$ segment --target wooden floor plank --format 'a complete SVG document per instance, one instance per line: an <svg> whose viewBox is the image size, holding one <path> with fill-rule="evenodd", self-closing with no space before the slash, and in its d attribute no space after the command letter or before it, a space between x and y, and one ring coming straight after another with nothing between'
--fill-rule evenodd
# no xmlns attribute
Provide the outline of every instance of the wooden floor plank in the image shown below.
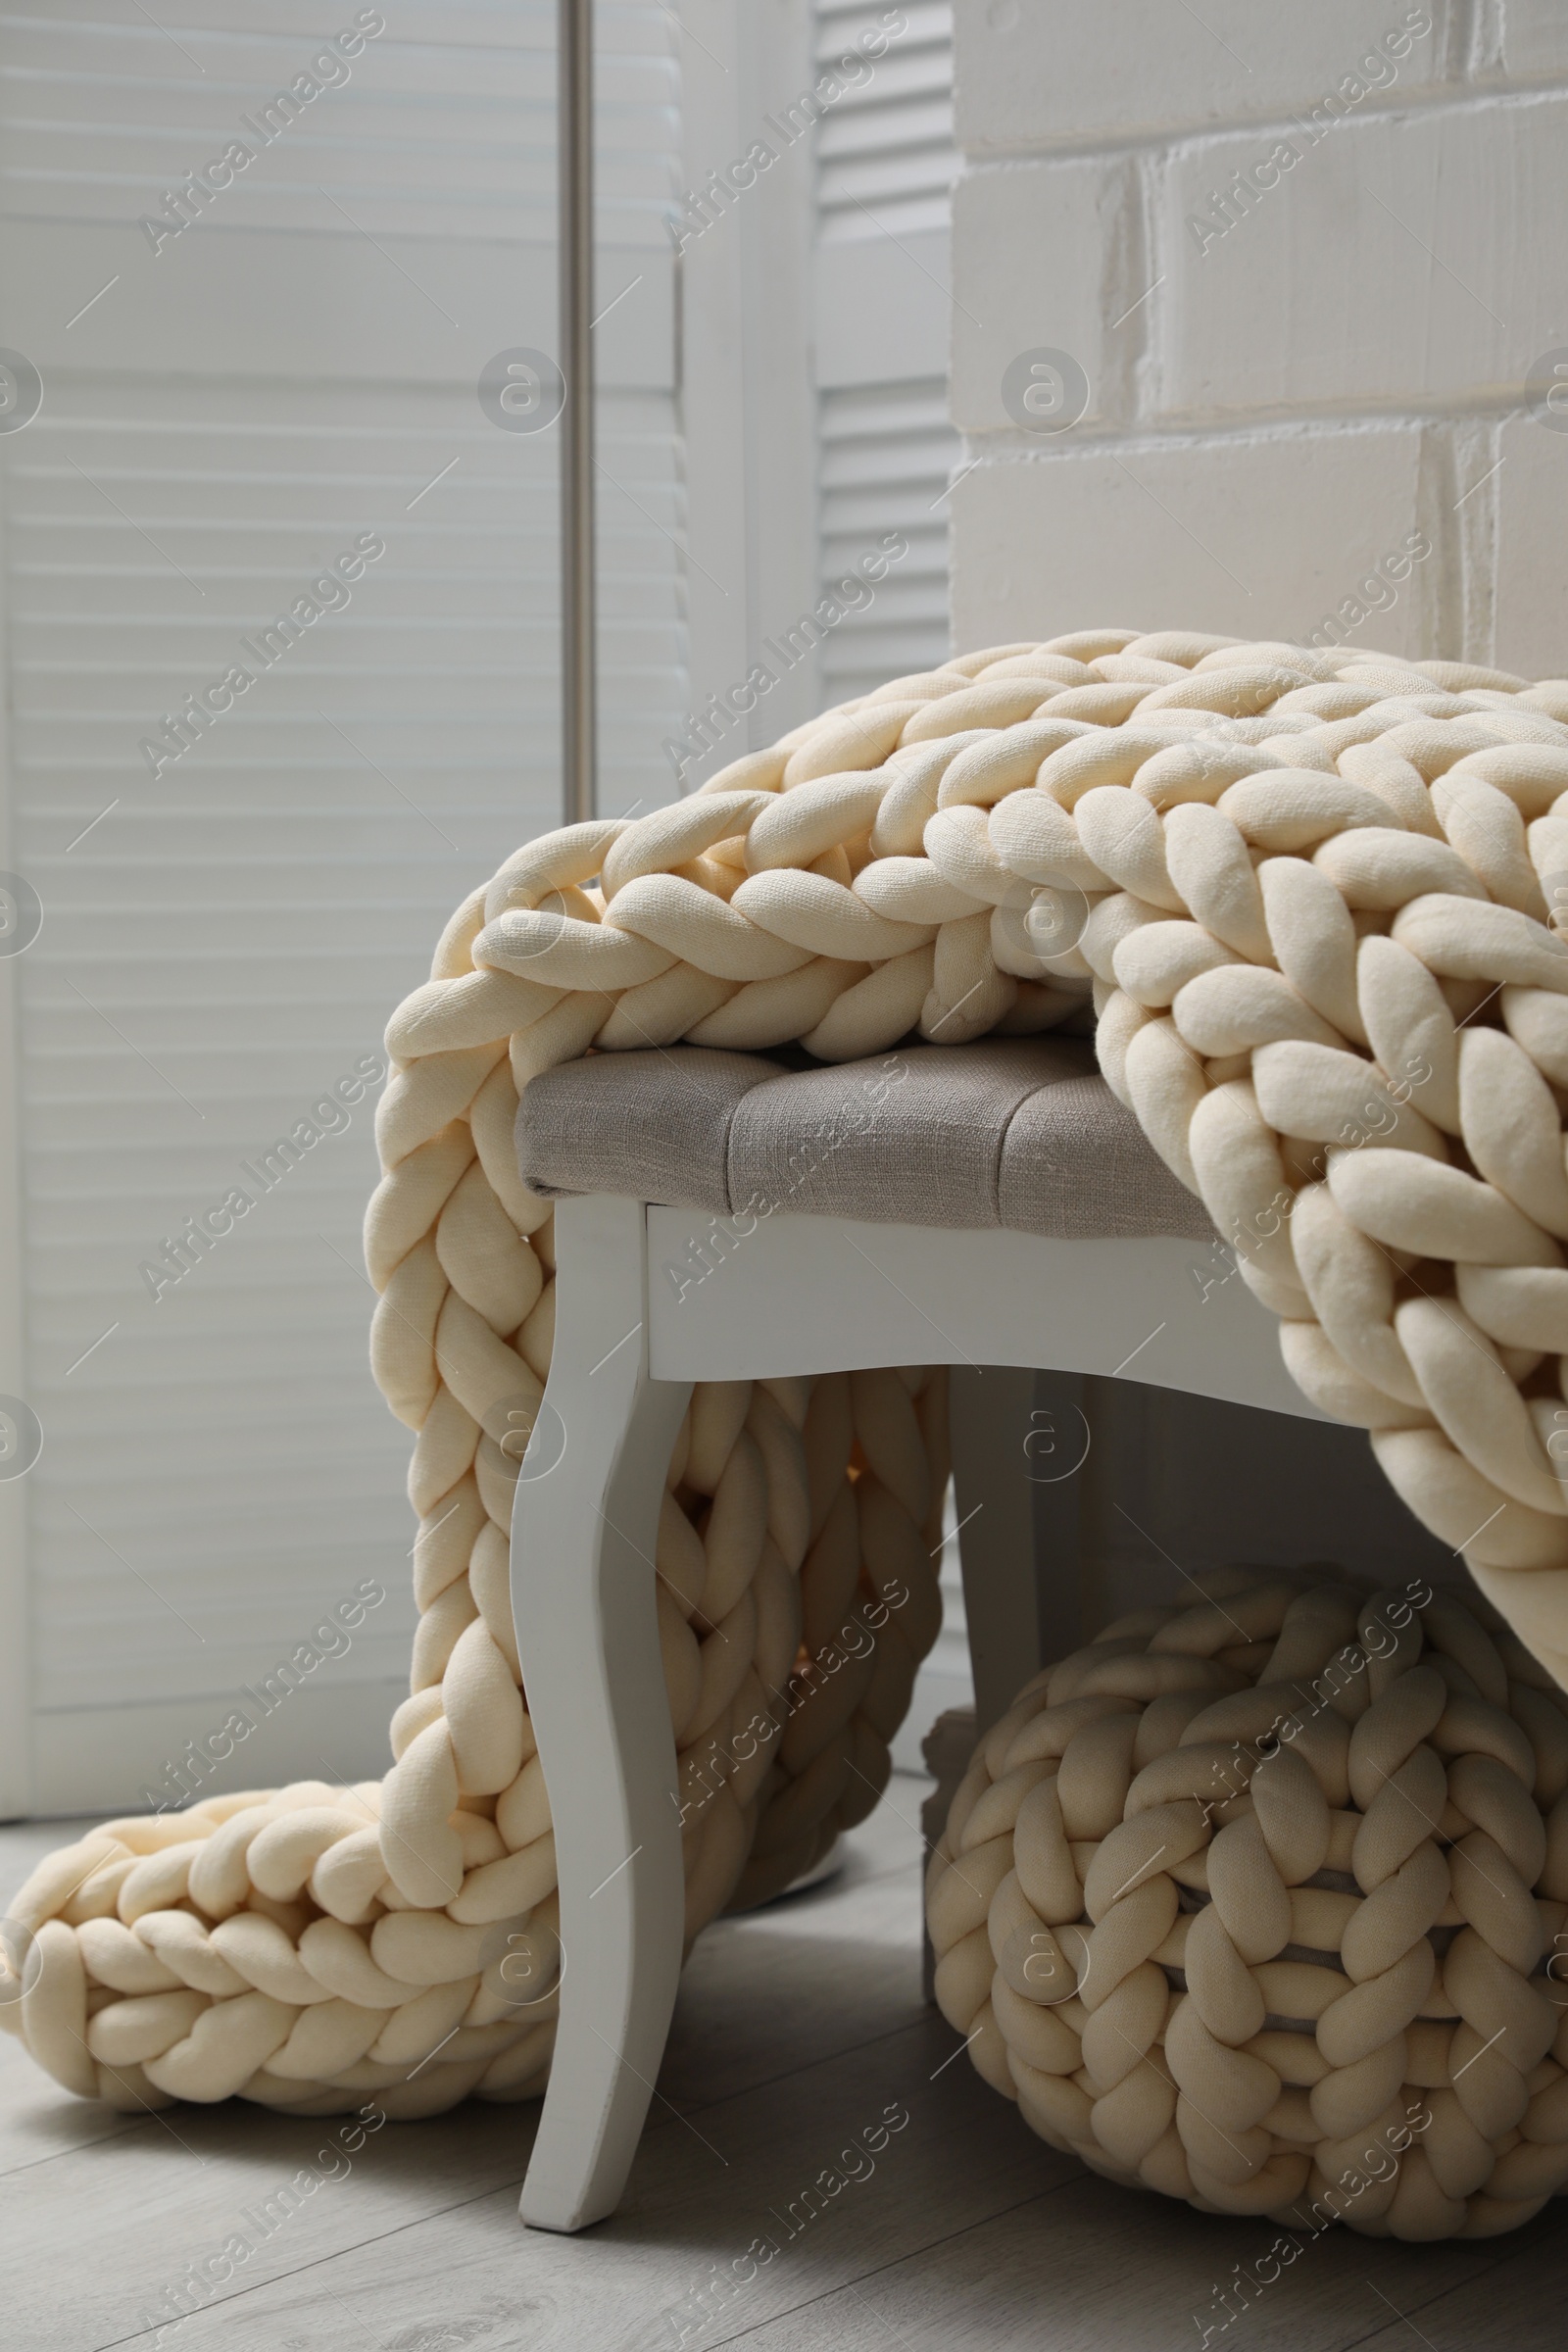
<svg viewBox="0 0 1568 2352"><path fill-rule="evenodd" d="M1210 2352L1245 2344L1248 2352L1348 2352L1394 2308L1411 2313L1429 2334L1427 2312L1464 2307L1471 2330L1436 2339L1442 2352L1506 2343L1509 2352L1556 2352L1562 2341L1560 2285L1553 2332L1516 2330L1511 2300L1505 2328L1476 2324L1494 2304L1493 2278L1510 2267L1499 2240L1412 2247L1331 2229L1226 2326L1216 2295L1242 2264L1253 2267L1279 2233L1267 2222L1223 2222L1162 2197L1138 2195L1080 2173L1071 2183L976 2227L947 2235L929 2249L768 2324L723 2329L702 2339L704 2352L1151 2352L1151 2347L1200 2348L1207 2327ZM1376 2336L1378 2352L1409 2351L1417 2339L1405 2328ZM1568 2230L1560 2222L1542 2241L1560 2274Z"/></svg>
<svg viewBox="0 0 1568 2352"><path fill-rule="evenodd" d="M0 2040L0 2185L14 2172L54 2162L69 2153L114 2139L135 2128L133 2120L97 2103L76 2100L45 2077L18 2041L8 2036Z"/></svg>
<svg viewBox="0 0 1568 2352"><path fill-rule="evenodd" d="M1558 2198L1517 2237L1492 2241L1502 2258L1492 2273L1432 2298L1406 2303L1383 2280L1378 2281L1396 2308L1391 2314L1375 2291L1367 2296L1368 2332L1354 2340L1363 2352L1413 2352L1418 2336L1439 2352L1477 2352L1477 2348L1496 2346L1508 2352L1559 2352L1568 2330L1563 2308L1568 2297L1568 2202Z"/></svg>
<svg viewBox="0 0 1568 2352"><path fill-rule="evenodd" d="M367 2343L467 2341L440 2329L480 2328L490 2310L509 2308L508 2345L543 2343L583 2352L642 2352L651 2345L712 2341L734 2329L734 2297L705 2307L706 2290L765 2239L775 2249L737 2295L758 2322L903 2260L930 2240L933 2213L961 2230L1074 2175L1071 2161L1017 2133L1015 2119L964 2064L942 2065L955 2046L951 2033L928 2015L887 2038L702 2110L646 2137L620 2214L591 2232L570 2240L518 2230L512 2188L370 2239L371 2198L378 2194L367 2162L364 2188L334 2192L361 2213L360 2243L191 2319L178 2334L182 2352L343 2351ZM864 2139L888 2110L907 2118L873 2156ZM423 2165L420 2150L377 2149L377 2163ZM73 2336L72 2347L114 2340L103 2333ZM122 2239L118 2260L146 2260ZM819 2183L829 2170L841 2184L831 2195Z"/></svg>
<svg viewBox="0 0 1568 2352"><path fill-rule="evenodd" d="M804 2062L828 2057L923 2016L918 1936L919 1868L917 1843L911 1841L894 1869L877 1870L875 1852L855 1852L840 1884L793 1896L746 1918L720 1921L701 1939L683 1977L660 2088L678 2103L720 2099Z"/></svg>
<svg viewBox="0 0 1568 2352"><path fill-rule="evenodd" d="M217 2253L234 2231L255 2243L240 2275L247 2280L285 2277L333 2253L400 2231L450 2206L504 2190L503 2204L515 2200L538 2109L465 2110L420 2125L385 2126L351 2155L336 2138L337 2123L286 2118L230 2102L219 2108L172 2110L173 2137L163 2133L164 2117L146 2118L122 2136L9 2175L0 2189L8 2245L7 2305L18 2344L48 2344L53 2352L82 2352L141 2335L151 2315L170 2311L165 2290L191 2261ZM290 2211L296 2191L268 2219L264 2210L306 2171L319 2182Z"/></svg>

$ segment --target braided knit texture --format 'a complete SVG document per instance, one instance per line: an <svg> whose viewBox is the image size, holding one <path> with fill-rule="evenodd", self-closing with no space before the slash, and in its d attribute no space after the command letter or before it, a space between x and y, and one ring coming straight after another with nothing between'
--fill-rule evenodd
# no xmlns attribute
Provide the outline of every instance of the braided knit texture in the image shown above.
<svg viewBox="0 0 1568 2352"><path fill-rule="evenodd" d="M1044 2138L1114 2180L1184 2198L1203 2210L1411 2239L1491 2235L1521 2226L1568 2182L1568 1701L1494 1609L1442 1594L1360 1593L1328 1572L1233 1569L1200 1576L1193 1604L1139 1611L1035 1679L978 1748L929 1868L927 1904L940 2004L983 2075Z"/></svg>
<svg viewBox="0 0 1568 2352"><path fill-rule="evenodd" d="M212 1798L177 1816L117 1823L42 1864L18 1898L0 2017L70 2088L132 2104L234 2094L323 2114L373 2092L396 2114L538 2091L549 2060L559 1951L554 1835L509 1608L507 1536L518 1464L548 1375L555 1310L552 1208L519 1183L513 1138L518 1096L535 1074L582 1054L678 1042L756 1051L796 1040L829 1062L880 1053L912 1031L942 1043L1094 1024L1103 1073L1236 1250L1236 1274L1280 1317L1287 1363L1309 1397L1362 1427L1415 1515L1455 1549L1537 1659L1568 1683L1568 1264L1562 1106L1568 1102L1568 951L1548 919L1568 876L1568 682L1179 633L1103 630L976 653L830 711L653 815L569 826L524 847L452 917L425 983L393 1015L377 1132L384 1173L367 1217L376 1380L416 1438L410 1476L419 1627L385 1781ZM724 1906L776 1892L871 1806L938 1610L933 1563L946 1472L946 1374L919 1369L698 1387L671 1462L658 1547L658 1609L682 1782L689 1936Z"/></svg>

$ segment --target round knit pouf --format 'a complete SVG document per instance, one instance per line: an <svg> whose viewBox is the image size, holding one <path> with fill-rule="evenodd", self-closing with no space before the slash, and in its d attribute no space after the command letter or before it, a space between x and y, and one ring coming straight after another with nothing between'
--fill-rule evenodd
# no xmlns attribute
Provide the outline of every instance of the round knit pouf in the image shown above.
<svg viewBox="0 0 1568 2352"><path fill-rule="evenodd" d="M1414 1588L1365 1594L1329 1567L1298 1571L1230 1568L1198 1578L1192 1604L1137 1611L1034 1679L977 1748L929 1869L927 1903L939 2003L982 2074L1041 2136L1115 2181L1183 2198L1202 2210L1417 2240L1515 2230L1568 2184L1568 1700L1487 1604Z"/></svg>

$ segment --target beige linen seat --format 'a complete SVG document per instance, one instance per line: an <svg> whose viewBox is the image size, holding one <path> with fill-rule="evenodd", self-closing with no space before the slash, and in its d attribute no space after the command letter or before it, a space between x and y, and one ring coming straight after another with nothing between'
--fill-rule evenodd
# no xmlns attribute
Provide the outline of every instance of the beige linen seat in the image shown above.
<svg viewBox="0 0 1568 2352"><path fill-rule="evenodd" d="M785 1211L943 1228L1003 1228L1064 1240L1161 1235L1208 1241L1213 1231L1201 1205L1159 1159L1132 1115L1099 1075L1088 1041L1053 1037L897 1047L880 1055L831 1066L808 1064L804 1055L763 1055L691 1047L596 1054L543 1073L524 1091L516 1125L519 1170L526 1185L543 1196L606 1194L733 1216Z"/></svg>

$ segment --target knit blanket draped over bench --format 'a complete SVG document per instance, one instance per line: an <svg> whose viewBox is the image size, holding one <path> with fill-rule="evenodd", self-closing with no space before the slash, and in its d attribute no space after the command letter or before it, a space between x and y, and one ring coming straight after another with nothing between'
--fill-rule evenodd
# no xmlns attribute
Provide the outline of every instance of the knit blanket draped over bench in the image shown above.
<svg viewBox="0 0 1568 2352"><path fill-rule="evenodd" d="M555 1314L551 1206L520 1184L513 1135L519 1095L535 1075L582 1054L685 1042L850 1060L898 1043L1093 1027L1102 1073L1234 1252L1235 1274L1277 1316L1288 1368L1317 1406L1363 1429L1398 1495L1468 1569L1549 1685L1568 1685L1568 948L1553 923L1568 878L1568 681L1195 634L1103 629L971 654L829 711L652 815L576 824L528 843L453 915L426 982L393 1015L378 1136L384 1174L367 1217L375 1379L412 1431L418 1633L384 1781L217 1796L177 1814L118 1820L43 1862L13 1904L5 2022L63 2085L127 2109L231 2096L323 2116L374 2100L393 2117L537 2093L549 2068L559 1957L555 1839L508 1599L508 1531L519 1454L547 1378ZM947 1378L937 1369L699 1386L671 1457L658 1551L658 1610L684 1797L688 1930L788 1885L877 1800L917 1664L935 1636Z"/></svg>

